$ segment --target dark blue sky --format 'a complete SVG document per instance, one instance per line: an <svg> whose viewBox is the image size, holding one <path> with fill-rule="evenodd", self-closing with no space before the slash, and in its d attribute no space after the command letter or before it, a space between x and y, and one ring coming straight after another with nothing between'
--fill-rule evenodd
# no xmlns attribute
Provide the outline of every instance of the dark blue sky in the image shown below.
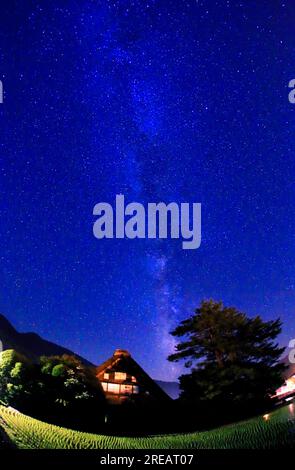
<svg viewBox="0 0 295 470"><path fill-rule="evenodd" d="M295 335L294 245L295 108L288 100L288 81L295 77L295 10L292 0L196 1L42 1L1 1L1 45L0 78L4 83L5 99L1 106L0 203L0 310L22 331L33 330L51 340L67 346L96 363L103 361L118 347L127 348L155 378L174 379L179 373L178 367L165 361L174 344L169 332L180 320L188 316L203 298L213 297L253 315L260 314L267 320L280 316L284 322L283 345ZM100 201L114 203L115 194L124 193L128 202L202 202L202 244L198 250L182 250L180 240L98 240L93 237L93 206Z"/></svg>

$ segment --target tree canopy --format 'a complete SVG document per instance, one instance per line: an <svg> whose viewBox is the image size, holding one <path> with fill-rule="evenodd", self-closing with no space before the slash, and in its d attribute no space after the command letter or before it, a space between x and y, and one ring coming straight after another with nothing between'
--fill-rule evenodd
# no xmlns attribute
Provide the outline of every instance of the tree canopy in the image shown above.
<svg viewBox="0 0 295 470"><path fill-rule="evenodd" d="M185 360L185 368L190 368L190 373L182 375L179 380L182 391L182 398L194 401L205 402L212 401L225 402L229 405L235 403L243 404L252 403L260 403L267 401L269 397L281 383L284 366L278 362L284 350L277 345L276 339L281 330L281 323L279 319L271 321L263 321L259 315L252 318L232 307L225 307L222 302L208 300L201 303L192 316L180 323L171 334L178 338L184 338L176 345L176 352L167 357L171 361Z"/></svg>
<svg viewBox="0 0 295 470"><path fill-rule="evenodd" d="M39 363L34 363L14 350L6 350L0 354L0 400L7 404L33 416L60 424L87 429L92 422L96 426L104 420L105 397L100 384L95 375L94 369L84 365L76 357L68 355L45 357L41 357Z"/></svg>

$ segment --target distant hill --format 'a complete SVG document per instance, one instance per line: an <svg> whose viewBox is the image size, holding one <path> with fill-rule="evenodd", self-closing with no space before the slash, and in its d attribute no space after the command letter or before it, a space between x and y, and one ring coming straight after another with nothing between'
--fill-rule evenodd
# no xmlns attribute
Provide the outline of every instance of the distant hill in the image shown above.
<svg viewBox="0 0 295 470"><path fill-rule="evenodd" d="M47 356L67 354L74 355L86 365L93 366L92 363L70 350L54 343L44 339L37 334L32 332L26 333L19 333L6 318L5 316L0 314L0 339L2 342L4 350L13 349L26 356L34 361L37 361L41 355ZM173 399L177 399L180 393L179 384L176 382L172 382L157 380L154 381ZM295 364L290 364L287 356L281 361L289 366L284 375L286 379L295 373Z"/></svg>
<svg viewBox="0 0 295 470"><path fill-rule="evenodd" d="M176 399L178 398L180 393L179 384L176 382L169 382L158 380L156 380L156 382L172 399Z"/></svg>
<svg viewBox="0 0 295 470"><path fill-rule="evenodd" d="M90 362L68 349L46 340L35 333L30 332L28 333L19 333L4 316L0 314L0 339L2 342L4 350L13 349L23 354L34 361L37 361L39 357L43 355L47 356L67 354L74 355L86 365L93 366Z"/></svg>
<svg viewBox="0 0 295 470"><path fill-rule="evenodd" d="M19 333L7 319L5 316L0 314L0 339L2 342L4 350L10 349L14 349L34 361L37 361L41 355L47 356L67 354L74 355L86 365L93 366L93 364L77 354L70 350L54 343L44 339L37 334L32 332L26 333ZM178 383L174 382L156 381L161 388L173 399L177 398L179 394L179 388Z"/></svg>

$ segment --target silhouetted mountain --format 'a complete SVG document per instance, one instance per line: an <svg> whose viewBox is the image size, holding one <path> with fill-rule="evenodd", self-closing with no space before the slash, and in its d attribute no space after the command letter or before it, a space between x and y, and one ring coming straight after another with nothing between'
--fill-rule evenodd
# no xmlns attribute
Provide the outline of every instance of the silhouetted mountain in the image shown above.
<svg viewBox="0 0 295 470"><path fill-rule="evenodd" d="M172 399L176 399L178 398L180 393L179 384L176 382L169 382L158 380L154 381L165 391L167 395L169 395Z"/></svg>
<svg viewBox="0 0 295 470"><path fill-rule="evenodd" d="M74 355L86 365L92 365L90 362L68 349L46 340L35 333L30 332L28 333L19 333L3 315L0 315L0 339L2 342L4 350L10 349L14 349L20 353L23 354L34 361L37 361L41 355L47 356L67 354Z"/></svg>

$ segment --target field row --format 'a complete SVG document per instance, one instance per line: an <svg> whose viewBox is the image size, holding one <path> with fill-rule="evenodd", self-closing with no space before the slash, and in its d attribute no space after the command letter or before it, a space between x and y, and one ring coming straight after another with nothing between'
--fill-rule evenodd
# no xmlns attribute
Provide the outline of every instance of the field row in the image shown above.
<svg viewBox="0 0 295 470"><path fill-rule="evenodd" d="M22 414L11 408L0 406L0 425L14 444L19 448L34 449L145 449L212 449L241 448L260 448L295 447L295 421L290 414L289 406L273 412L268 419L260 417L233 425L226 426L210 431L196 433L155 436L140 438L118 437L92 434L70 430L42 422Z"/></svg>

